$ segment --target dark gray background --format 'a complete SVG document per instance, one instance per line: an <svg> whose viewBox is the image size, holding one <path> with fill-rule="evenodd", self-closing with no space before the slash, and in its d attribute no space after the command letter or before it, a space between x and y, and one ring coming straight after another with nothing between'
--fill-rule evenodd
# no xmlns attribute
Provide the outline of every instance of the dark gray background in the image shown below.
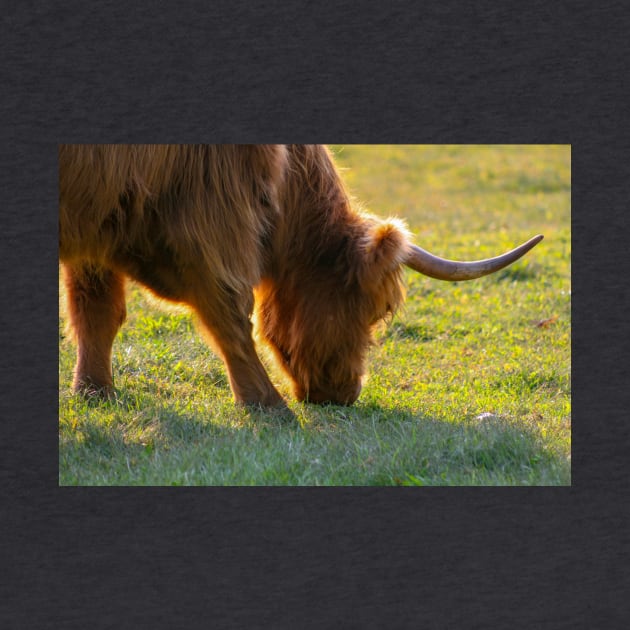
<svg viewBox="0 0 630 630"><path fill-rule="evenodd" d="M627 246L622 247L628 201L628 163L620 153L628 147L628 12L623 2L452 3L265 2L233 0L229 2L147 3L22 2L3 7L0 64L2 158L0 360L0 445L0 626L4 628L371 628L623 628L628 617L627 428L628 395L626 322L629 303ZM573 487L479 489L59 488L57 454L57 143L62 142L262 142L267 141L361 143L572 143L573 265Z"/></svg>

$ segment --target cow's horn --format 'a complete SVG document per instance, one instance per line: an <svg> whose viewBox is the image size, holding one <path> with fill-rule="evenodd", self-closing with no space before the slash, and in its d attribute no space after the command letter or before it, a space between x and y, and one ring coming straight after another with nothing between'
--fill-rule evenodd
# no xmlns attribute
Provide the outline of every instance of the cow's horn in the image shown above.
<svg viewBox="0 0 630 630"><path fill-rule="evenodd" d="M404 264L416 271L436 279L454 281L475 279L495 272L509 265L521 257L543 239L543 235L537 235L518 247L502 255L492 258L475 261L463 262L444 259L436 256L415 245L412 245L408 256Z"/></svg>

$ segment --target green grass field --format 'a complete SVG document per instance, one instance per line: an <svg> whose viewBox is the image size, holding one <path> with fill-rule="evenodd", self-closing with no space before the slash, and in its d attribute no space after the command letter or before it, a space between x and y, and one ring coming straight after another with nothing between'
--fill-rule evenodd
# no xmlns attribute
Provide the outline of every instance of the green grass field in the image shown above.
<svg viewBox="0 0 630 630"><path fill-rule="evenodd" d="M289 400L295 419L234 406L224 367L202 340L185 310L163 309L132 284L128 293L128 319L114 345L114 371L118 399L107 403L88 403L70 392L75 349L65 337L64 295L60 284L59 369L60 390L59 431L59 484L64 485L571 485L571 403L570 390L571 236L570 231L571 161L570 146L333 146L349 190L365 208L379 215L405 217L419 245L447 258L474 259L496 255L542 232L546 239L512 267L476 281L445 283L407 271L407 304L379 334L370 354L369 377L359 400L351 407L323 407L291 401L288 385L267 354L260 353L274 381Z"/></svg>

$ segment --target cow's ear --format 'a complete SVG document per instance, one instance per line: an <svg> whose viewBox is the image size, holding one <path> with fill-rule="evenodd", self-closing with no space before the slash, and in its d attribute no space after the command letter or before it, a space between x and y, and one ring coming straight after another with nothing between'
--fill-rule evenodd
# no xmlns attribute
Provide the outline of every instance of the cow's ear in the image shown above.
<svg viewBox="0 0 630 630"><path fill-rule="evenodd" d="M366 274L372 277L378 277L385 273L389 273L399 267L406 258L410 241L408 232L403 222L396 219L390 219L386 221L374 222L369 228L362 244L363 254L363 262Z"/></svg>

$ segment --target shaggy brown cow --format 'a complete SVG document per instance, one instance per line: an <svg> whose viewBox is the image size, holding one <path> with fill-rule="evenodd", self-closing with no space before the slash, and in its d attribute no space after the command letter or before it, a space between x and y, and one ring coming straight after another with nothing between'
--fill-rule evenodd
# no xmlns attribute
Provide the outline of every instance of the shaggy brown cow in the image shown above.
<svg viewBox="0 0 630 630"><path fill-rule="evenodd" d="M366 355L374 326L398 307L404 296L401 274L402 264L438 279L457 280L479 277L508 265L538 243L541 236L498 258L467 263L442 260L413 245L401 221L383 221L353 210L328 150L324 146L242 145L62 145L59 149L60 181L60 254L67 289L70 326L78 345L73 388L86 393L110 394L113 387L111 356L113 340L125 317L124 280L129 276L166 300L188 304L194 311L226 365L235 400L271 406L284 402L267 376L254 348L251 318L253 312L261 333L291 379L298 400L352 404L360 393Z"/></svg>

